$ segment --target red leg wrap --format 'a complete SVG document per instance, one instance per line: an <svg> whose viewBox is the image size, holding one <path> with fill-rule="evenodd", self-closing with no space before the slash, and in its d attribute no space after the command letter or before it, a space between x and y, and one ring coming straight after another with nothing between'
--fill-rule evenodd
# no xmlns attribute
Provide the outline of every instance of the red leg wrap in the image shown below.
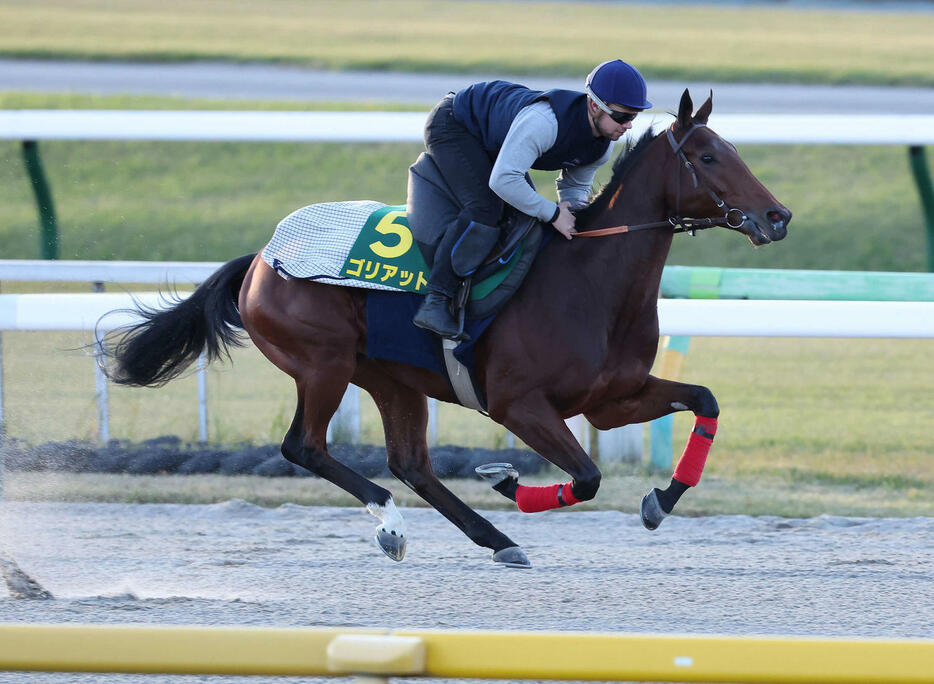
<svg viewBox="0 0 934 684"><path fill-rule="evenodd" d="M516 493L516 503L521 512L531 513L554 509L579 503L571 491L571 482L545 486L530 486L518 485Z"/></svg>
<svg viewBox="0 0 934 684"><path fill-rule="evenodd" d="M697 416L695 420L694 428L691 433L684 451L676 467L673 475L674 479L690 486L696 486L700 480L713 439L717 429L717 419Z"/></svg>

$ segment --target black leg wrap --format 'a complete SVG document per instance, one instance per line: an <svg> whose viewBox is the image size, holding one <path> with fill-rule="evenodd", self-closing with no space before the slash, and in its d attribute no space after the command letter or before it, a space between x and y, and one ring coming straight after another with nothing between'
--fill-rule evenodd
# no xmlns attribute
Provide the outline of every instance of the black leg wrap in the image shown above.
<svg viewBox="0 0 934 684"><path fill-rule="evenodd" d="M518 485L518 481L516 478L508 477L491 488L500 493L507 498L516 501L516 493Z"/></svg>
<svg viewBox="0 0 934 684"><path fill-rule="evenodd" d="M683 493L689 489L689 486L676 480L672 479L667 489L663 491L656 488L655 490L660 504L666 514L671 512Z"/></svg>

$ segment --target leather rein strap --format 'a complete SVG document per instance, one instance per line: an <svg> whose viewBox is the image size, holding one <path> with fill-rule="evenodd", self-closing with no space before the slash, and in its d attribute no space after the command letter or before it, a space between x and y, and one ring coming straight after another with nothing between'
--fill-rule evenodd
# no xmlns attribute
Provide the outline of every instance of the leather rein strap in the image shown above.
<svg viewBox="0 0 934 684"><path fill-rule="evenodd" d="M667 129L666 134L673 151L691 175L694 188L703 187L711 197L719 208L727 208L724 217L708 218L685 218L680 216L680 165L679 169L679 181L675 215L665 220L642 224L617 226L575 233L573 237L598 237L655 228L672 227L674 233L689 232L693 235L696 231L713 227L740 228L748 218L741 210L727 207L724 201L698 179L694 166L686 157L682 148L692 133L707 124L695 123L680 141L675 140L672 128L674 124ZM731 216L734 212L739 215L739 222L735 224L731 221Z"/></svg>

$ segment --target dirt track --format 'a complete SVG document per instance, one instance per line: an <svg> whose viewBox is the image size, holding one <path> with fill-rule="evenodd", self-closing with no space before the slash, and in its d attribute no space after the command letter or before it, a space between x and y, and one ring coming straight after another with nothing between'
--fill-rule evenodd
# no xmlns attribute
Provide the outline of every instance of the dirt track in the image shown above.
<svg viewBox="0 0 934 684"><path fill-rule="evenodd" d="M234 500L212 506L0 503L0 553L55 597L49 600L14 598L0 584L0 622L78 622L292 626L354 626L813 635L855 637L932 637L934 626L934 518L892 519L819 518L804 520L734 516L667 520L656 534L645 531L635 516L615 512L487 513L489 518L526 549L534 566L529 572L495 567L486 551L474 546L434 510L404 509L410 536L408 556L400 565L383 556L371 540L376 522L361 509L284 506L271 510ZM136 682L140 678L31 674L29 682ZM146 677L145 682L237 682L237 678ZM0 683L24 681L22 675L0 673Z"/></svg>

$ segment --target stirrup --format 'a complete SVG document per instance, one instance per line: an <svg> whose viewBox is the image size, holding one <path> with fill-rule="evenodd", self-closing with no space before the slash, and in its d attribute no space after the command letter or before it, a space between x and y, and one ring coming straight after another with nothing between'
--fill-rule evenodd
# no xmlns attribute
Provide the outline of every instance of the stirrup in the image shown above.
<svg viewBox="0 0 934 684"><path fill-rule="evenodd" d="M509 478L518 479L518 471L509 463L490 463L476 467L475 470L478 476L490 483L491 486L495 486Z"/></svg>
<svg viewBox="0 0 934 684"><path fill-rule="evenodd" d="M425 297L412 320L413 325L429 331L443 338L455 338L461 333L462 329L460 322L450 313L450 298L443 294L431 292Z"/></svg>

